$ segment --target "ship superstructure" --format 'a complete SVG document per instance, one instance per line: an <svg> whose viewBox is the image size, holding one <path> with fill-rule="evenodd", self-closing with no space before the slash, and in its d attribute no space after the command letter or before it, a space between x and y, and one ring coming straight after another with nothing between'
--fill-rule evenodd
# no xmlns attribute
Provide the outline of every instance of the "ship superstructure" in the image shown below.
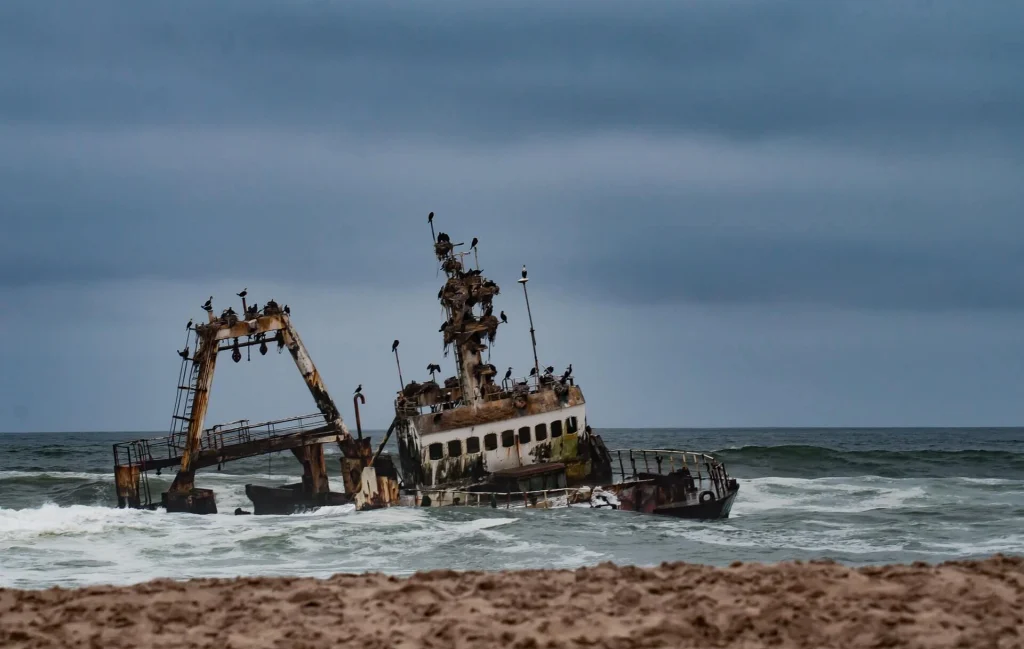
<svg viewBox="0 0 1024 649"><path fill-rule="evenodd" d="M469 269L466 257L479 258L475 245L463 253L443 231L435 237L434 254L447 279L437 295L446 319L440 327L445 352L454 355L456 374L442 381L410 382L396 398L397 433L403 478L407 487L415 486L416 504L450 505L460 489L483 483L491 476L537 464L556 463L564 466L566 486L611 479L610 458L599 436L593 434L587 424L586 403L581 388L576 383L570 367L556 376L553 367L541 368L535 353L532 369L527 377L513 377L511 368L503 373L484 357L503 324L504 312L495 315L495 298L502 292L498 284L484 276L477 264ZM529 279L525 266L519 281L524 286Z"/></svg>

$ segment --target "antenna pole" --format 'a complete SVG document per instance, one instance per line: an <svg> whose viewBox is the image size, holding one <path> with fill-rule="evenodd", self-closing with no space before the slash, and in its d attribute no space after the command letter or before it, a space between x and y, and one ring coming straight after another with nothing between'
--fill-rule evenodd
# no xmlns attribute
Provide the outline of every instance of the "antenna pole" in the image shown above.
<svg viewBox="0 0 1024 649"><path fill-rule="evenodd" d="M400 380L400 391L404 391L404 387L405 387L400 365L399 355L398 355L397 346L394 351Z"/></svg>
<svg viewBox="0 0 1024 649"><path fill-rule="evenodd" d="M524 278L517 281L522 284L524 291L524 295L528 311L528 315L530 324L530 330L533 352L535 363L535 376L539 377L539 363L537 353L537 348L534 325L532 319L532 312L531 312L527 289L528 278Z"/></svg>

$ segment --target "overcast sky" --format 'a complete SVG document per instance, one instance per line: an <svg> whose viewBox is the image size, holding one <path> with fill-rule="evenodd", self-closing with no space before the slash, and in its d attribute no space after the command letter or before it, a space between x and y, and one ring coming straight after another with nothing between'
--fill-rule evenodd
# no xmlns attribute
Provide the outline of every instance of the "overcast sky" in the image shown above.
<svg viewBox="0 0 1024 649"><path fill-rule="evenodd" d="M3 0L0 9L0 430L163 430L169 426L184 326L211 293L218 312L244 287L261 303L272 297L291 305L294 321L348 422L354 386L364 384L368 426L387 427L398 382L389 345L399 337L405 378L423 379L427 363L441 362L439 284L425 214L457 241L480 237L481 266L504 288L496 306L510 315L493 351L493 363L525 374L532 364L525 307L515 277L528 264L541 363L563 368L572 361L595 427L1016 425L1024 422L1024 26L1024 4L1017 2L714 1L350 2L340 0L145 2ZM289 359L275 354L219 365L209 421L300 415L315 409Z"/></svg>

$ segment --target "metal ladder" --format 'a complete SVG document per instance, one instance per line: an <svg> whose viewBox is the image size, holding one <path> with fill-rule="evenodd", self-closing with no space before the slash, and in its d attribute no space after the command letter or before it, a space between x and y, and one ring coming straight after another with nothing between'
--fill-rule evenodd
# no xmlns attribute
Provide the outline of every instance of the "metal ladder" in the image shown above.
<svg viewBox="0 0 1024 649"><path fill-rule="evenodd" d="M186 436L190 425L195 398L198 388L199 365L190 358L183 358L181 364L177 383L176 396L170 431L170 435L174 444L184 446ZM189 328L186 338L186 348L192 340L192 329ZM191 350L193 357L197 350Z"/></svg>

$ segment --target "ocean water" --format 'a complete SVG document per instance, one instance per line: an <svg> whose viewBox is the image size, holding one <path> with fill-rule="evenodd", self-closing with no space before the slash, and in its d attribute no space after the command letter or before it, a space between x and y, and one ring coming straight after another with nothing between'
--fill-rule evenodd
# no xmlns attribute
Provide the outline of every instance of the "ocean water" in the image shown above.
<svg viewBox="0 0 1024 649"><path fill-rule="evenodd" d="M396 574L439 568L487 570L550 567L576 567L605 561L642 565L679 560L722 565L733 562L828 558L851 564L944 560L1024 552L1024 429L833 429L659 430L598 430L610 448L675 448L715 452L742 486L730 520L697 522L622 512L573 508L557 510L424 509L396 508L359 514L350 507L335 507L289 517L233 516L234 508L251 506L244 494L245 483L284 484L295 481L301 471L290 453L243 461L198 473L197 485L215 490L221 515L199 516L117 509L112 476L111 443L148 435L97 433L0 434L0 586L31 588L137 582L153 578L228 577L243 575L325 576L338 572L379 571ZM155 495L169 484L171 474L152 479Z"/></svg>

